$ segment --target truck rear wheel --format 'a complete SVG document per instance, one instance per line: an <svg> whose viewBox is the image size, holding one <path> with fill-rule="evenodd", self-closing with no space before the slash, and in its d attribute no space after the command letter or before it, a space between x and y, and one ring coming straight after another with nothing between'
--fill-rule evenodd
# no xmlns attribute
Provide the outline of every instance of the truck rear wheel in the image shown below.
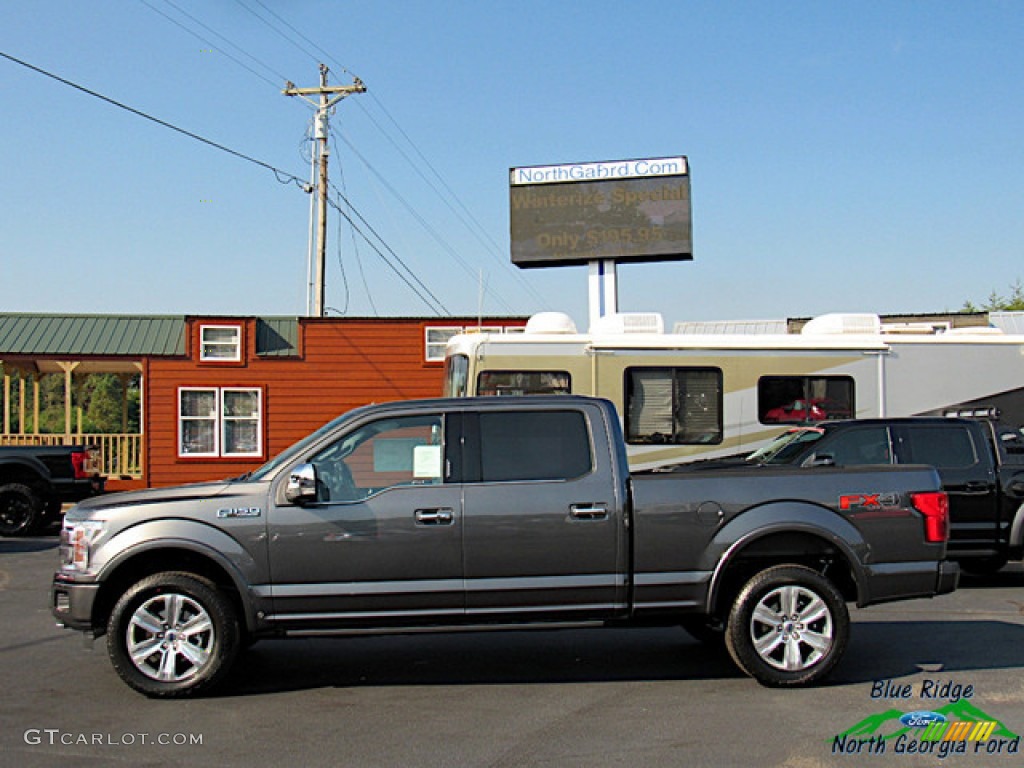
<svg viewBox="0 0 1024 768"><path fill-rule="evenodd" d="M166 572L152 575L138 582L121 596L111 613L107 628L108 652L115 670L128 685L148 696L162 698L191 696L213 687L227 674L238 652L241 634L237 614L233 605L211 581L190 573Z"/></svg>
<svg viewBox="0 0 1024 768"><path fill-rule="evenodd" d="M849 616L843 597L829 580L812 569L796 565L782 565L766 569L753 577L741 590L731 610L726 629L726 646L735 663L746 673L767 686L792 686L812 683L825 677L834 667L844 653L849 634Z"/></svg>
<svg viewBox="0 0 1024 768"><path fill-rule="evenodd" d="M21 483L8 483L0 486L0 535L5 536L23 535L31 532L41 515L42 509L42 502L36 493L28 486Z"/></svg>

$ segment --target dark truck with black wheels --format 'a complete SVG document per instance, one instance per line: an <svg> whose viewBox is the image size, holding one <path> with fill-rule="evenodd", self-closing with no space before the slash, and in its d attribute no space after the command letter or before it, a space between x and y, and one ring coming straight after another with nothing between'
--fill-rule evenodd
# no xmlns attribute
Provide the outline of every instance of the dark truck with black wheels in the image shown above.
<svg viewBox="0 0 1024 768"><path fill-rule="evenodd" d="M64 503L76 502L103 492L104 480L98 470L99 462L97 449L86 446L0 446L0 536L26 535L39 531L58 519Z"/></svg>
<svg viewBox="0 0 1024 768"><path fill-rule="evenodd" d="M916 417L832 421L790 430L759 451L746 458L745 465L817 467L851 467L882 464L924 464L936 467L949 498L951 531L947 552L948 558L960 562L964 570L980 573L998 572L1008 561L1024 558L1024 434L991 418Z"/></svg>
<svg viewBox="0 0 1024 768"><path fill-rule="evenodd" d="M753 471L630 475L618 416L609 400L573 396L404 401L357 409L324 426L250 475L223 482L137 492L83 502L66 515L50 602L60 625L105 637L113 666L128 685L152 697L175 697L206 691L224 678L240 649L265 636L611 625L687 625L721 636L738 667L767 686L810 684L825 677L843 656L849 633L848 602L861 606L951 592L960 572L945 560L947 500L931 467L889 467L805 473L788 468Z"/></svg>

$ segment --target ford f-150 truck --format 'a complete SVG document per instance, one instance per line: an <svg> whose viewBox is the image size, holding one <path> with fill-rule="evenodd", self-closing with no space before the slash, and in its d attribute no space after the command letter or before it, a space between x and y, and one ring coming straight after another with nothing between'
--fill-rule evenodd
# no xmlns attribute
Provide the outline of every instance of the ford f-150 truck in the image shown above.
<svg viewBox="0 0 1024 768"><path fill-rule="evenodd" d="M127 493L85 501L67 513L61 541L61 563L52 583L51 608L60 624L95 636L105 633L111 662L126 684L152 697L184 696L208 689L223 679L240 649L260 637L315 632L329 633L606 624L686 625L718 628L740 669L767 685L798 685L822 679L842 657L849 635L848 601L861 606L951 592L960 570L945 560L948 502L932 467L826 469L811 475L787 467L757 471L630 475L619 420L609 400L571 396L541 396L528 398L479 398L401 402L358 408L331 422L249 475L223 482Z"/></svg>
<svg viewBox="0 0 1024 768"><path fill-rule="evenodd" d="M0 447L0 535L11 536L33 533L58 518L63 503L79 501L104 491L104 479L99 472L98 449L82 445L74 446L4 446Z"/></svg>
<svg viewBox="0 0 1024 768"><path fill-rule="evenodd" d="M983 573L998 571L1010 560L1024 558L1024 434L990 419L922 417L831 421L811 427L794 428L746 459L746 464L849 467L872 464L926 464L936 467L949 498L951 532L946 556L961 563L965 570Z"/></svg>

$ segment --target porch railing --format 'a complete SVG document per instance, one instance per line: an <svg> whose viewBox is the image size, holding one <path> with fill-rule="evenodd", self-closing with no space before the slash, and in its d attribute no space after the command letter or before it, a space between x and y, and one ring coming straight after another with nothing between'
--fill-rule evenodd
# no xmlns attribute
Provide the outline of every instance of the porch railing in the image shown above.
<svg viewBox="0 0 1024 768"><path fill-rule="evenodd" d="M100 473L107 477L142 478L142 434L6 434L0 433L0 445L16 446L37 445L41 446L54 445L86 445L97 446L100 450Z"/></svg>

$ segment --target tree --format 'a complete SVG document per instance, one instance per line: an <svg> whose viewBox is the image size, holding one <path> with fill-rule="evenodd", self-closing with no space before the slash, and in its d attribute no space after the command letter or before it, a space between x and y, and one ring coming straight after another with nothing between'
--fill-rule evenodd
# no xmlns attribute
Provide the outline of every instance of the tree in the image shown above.
<svg viewBox="0 0 1024 768"><path fill-rule="evenodd" d="M76 378L72 395L73 416L72 431L77 429L77 408L82 410L82 432L87 433L114 434L122 433L122 392L124 385L122 378L114 374L90 374ZM60 434L65 430L64 376L60 374L45 374L40 377L40 402L39 433ZM128 423L126 432L139 432L140 410L140 382L138 374L127 380ZM10 412L13 432L22 431L20 423L20 386L11 386ZM24 432L32 434L35 430L30 386L26 391L26 422ZM16 378L27 375L17 371L10 371Z"/></svg>
<svg viewBox="0 0 1024 768"><path fill-rule="evenodd" d="M1010 287L1010 293L1008 297L1004 297L993 290L987 301L979 307L969 300L965 301L962 311L967 312L990 311L1024 311L1024 284L1019 277Z"/></svg>

